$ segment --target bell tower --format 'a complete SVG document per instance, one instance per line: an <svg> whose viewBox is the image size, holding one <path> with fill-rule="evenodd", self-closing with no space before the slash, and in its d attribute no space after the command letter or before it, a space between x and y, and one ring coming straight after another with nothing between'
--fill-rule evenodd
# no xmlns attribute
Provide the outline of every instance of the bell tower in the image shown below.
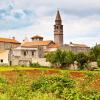
<svg viewBox="0 0 100 100"><path fill-rule="evenodd" d="M61 18L59 10L58 9L55 21L54 30L54 42L60 45L61 46L63 46L63 27Z"/></svg>

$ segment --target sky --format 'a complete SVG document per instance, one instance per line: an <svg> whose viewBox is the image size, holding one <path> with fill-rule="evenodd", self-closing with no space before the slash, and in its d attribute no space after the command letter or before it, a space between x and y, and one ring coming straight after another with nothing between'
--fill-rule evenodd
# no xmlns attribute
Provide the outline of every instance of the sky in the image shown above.
<svg viewBox="0 0 100 100"><path fill-rule="evenodd" d="M45 40L53 40L53 36L54 32L53 26L55 23L55 19L57 10L59 10L61 15L62 20L64 27L64 42L65 44L69 44L71 42L75 43L86 44L89 46L93 46L97 43L98 44L100 44L100 0L0 0L0 37L8 37L6 38L16 37L17 40L21 41L26 37L28 37L30 39L32 36L37 35L43 36Z"/></svg>

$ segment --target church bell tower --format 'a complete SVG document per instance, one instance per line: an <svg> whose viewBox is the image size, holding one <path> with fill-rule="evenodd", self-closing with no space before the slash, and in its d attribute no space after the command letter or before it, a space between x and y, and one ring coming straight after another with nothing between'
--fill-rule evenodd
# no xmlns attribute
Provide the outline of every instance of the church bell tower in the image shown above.
<svg viewBox="0 0 100 100"><path fill-rule="evenodd" d="M61 18L59 10L58 9L55 21L54 30L54 42L60 45L61 46L63 46L63 27Z"/></svg>

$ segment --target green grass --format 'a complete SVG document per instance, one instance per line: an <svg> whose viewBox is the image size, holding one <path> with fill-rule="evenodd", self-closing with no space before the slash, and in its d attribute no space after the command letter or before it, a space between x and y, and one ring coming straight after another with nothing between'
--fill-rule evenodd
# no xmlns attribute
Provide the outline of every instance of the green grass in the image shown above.
<svg viewBox="0 0 100 100"><path fill-rule="evenodd" d="M14 79L9 78L9 75L4 73L2 73L8 76L6 77L2 76L2 74L1 73L0 80L0 100L82 100L100 100L100 91L97 87L96 89L90 85L95 81L97 81L96 76L98 75L96 74L100 75L100 71L75 71L58 69L50 68L34 68L30 67L12 66L13 67L7 66L1 66L0 68L0 72L4 72L8 71L10 74L10 71L17 71L17 77L16 82L13 82ZM26 76L28 75L24 73L28 70L36 70L34 69L39 70L44 72L48 72L48 70L58 71L58 74L56 75L51 75L50 77L48 73L47 77L45 74L41 73L39 77L37 77L37 73L35 76L34 72L31 76L31 72L29 75L32 77ZM81 77L76 77L74 78L69 76L71 76L70 72L79 72L85 73L85 76ZM99 81L98 79L98 82L96 83L96 87L98 85ZM11 80L13 83L13 84L11 83L10 85ZM10 77L14 78L11 76L10 76ZM33 78L32 76L33 74Z"/></svg>
<svg viewBox="0 0 100 100"><path fill-rule="evenodd" d="M37 68L28 67L14 66L0 66L0 72L5 71L11 71L22 70L20 71L27 70L35 70L33 69L42 70L54 70L62 72L60 73L73 72L79 72L88 73L86 72L95 73L100 73L100 71L90 71L84 70L86 71L81 70L83 71L71 70L66 70L62 69L50 68L44 68L40 67L42 68L39 68L35 67Z"/></svg>
<svg viewBox="0 0 100 100"><path fill-rule="evenodd" d="M17 67L13 66L6 66L8 67L4 66L0 66L0 71L8 71L21 70L32 70L36 69L41 70L57 70L59 69L47 68L37 68L27 67L15 66Z"/></svg>

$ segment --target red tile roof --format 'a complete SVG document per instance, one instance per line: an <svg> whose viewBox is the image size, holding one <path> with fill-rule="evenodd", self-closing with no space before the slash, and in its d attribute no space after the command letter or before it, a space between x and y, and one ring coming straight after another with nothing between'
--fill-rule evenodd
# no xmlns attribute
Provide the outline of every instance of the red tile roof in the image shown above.
<svg viewBox="0 0 100 100"><path fill-rule="evenodd" d="M0 42L12 43L19 44L21 43L19 42L18 41L14 39L4 38L0 38Z"/></svg>
<svg viewBox="0 0 100 100"><path fill-rule="evenodd" d="M37 41L35 42L24 42L26 43L22 44L22 47L30 47L43 46L47 46L54 41Z"/></svg>
<svg viewBox="0 0 100 100"><path fill-rule="evenodd" d="M58 44L52 44L48 47L51 48L60 48L60 45Z"/></svg>
<svg viewBox="0 0 100 100"><path fill-rule="evenodd" d="M34 36L31 38L33 39L37 38L36 39L38 38L43 39L43 37L38 35Z"/></svg>

